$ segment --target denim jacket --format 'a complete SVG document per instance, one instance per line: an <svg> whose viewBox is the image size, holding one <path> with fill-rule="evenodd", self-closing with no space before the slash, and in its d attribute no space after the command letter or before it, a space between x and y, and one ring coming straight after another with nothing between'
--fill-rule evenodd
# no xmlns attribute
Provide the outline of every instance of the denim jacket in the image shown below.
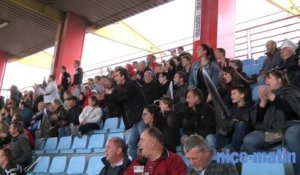
<svg viewBox="0 0 300 175"><path fill-rule="evenodd" d="M212 81L216 87L219 85L219 75L220 69L218 63L215 61L214 61L207 64L204 67L207 72L212 80ZM190 88L197 87L198 82L197 79L197 75L198 71L201 67L200 61L197 61L193 63L191 68L189 77L188 86Z"/></svg>

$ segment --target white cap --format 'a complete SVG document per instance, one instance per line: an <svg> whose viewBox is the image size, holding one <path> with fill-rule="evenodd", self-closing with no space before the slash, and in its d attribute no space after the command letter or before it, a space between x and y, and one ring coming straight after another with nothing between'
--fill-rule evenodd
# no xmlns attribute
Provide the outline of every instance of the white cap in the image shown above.
<svg viewBox="0 0 300 175"><path fill-rule="evenodd" d="M295 51L297 48L296 44L295 44L291 41L287 39L285 39L282 44L281 47L282 50L283 48L287 47L291 48L292 51L295 55Z"/></svg>

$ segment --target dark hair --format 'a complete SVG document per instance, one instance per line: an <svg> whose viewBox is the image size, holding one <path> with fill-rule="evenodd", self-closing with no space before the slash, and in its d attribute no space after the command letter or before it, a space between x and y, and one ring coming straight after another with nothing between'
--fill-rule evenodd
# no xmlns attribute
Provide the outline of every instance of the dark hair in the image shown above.
<svg viewBox="0 0 300 175"><path fill-rule="evenodd" d="M248 93L248 92L247 88L243 85L241 84L239 84L234 86L231 88L231 92L233 90L237 90L239 93L244 94L244 100L246 101Z"/></svg>
<svg viewBox="0 0 300 175"><path fill-rule="evenodd" d="M143 108L148 110L147 111L153 116L153 125L151 126L156 127L159 129L163 129L163 127L165 123L165 121L161 114L160 109L157 105L151 104L149 105L147 105Z"/></svg>
<svg viewBox="0 0 300 175"><path fill-rule="evenodd" d="M185 72L183 71L177 71L175 74L175 75L178 74L179 78L182 78L184 83L188 82L187 81L187 76Z"/></svg>
<svg viewBox="0 0 300 175"><path fill-rule="evenodd" d="M204 49L202 50L206 51L206 56L207 58L210 62L215 61L216 61L216 57L215 56L214 51L209 45L205 44L200 44L200 46Z"/></svg>
<svg viewBox="0 0 300 175"><path fill-rule="evenodd" d="M124 76L125 81L131 80L130 79L130 77L126 68L120 67L119 67L115 69L115 72L119 72L120 76Z"/></svg>
<svg viewBox="0 0 300 175"><path fill-rule="evenodd" d="M161 101L166 104L167 104L170 109L173 107L174 103L172 98L165 96L166 97L161 97L160 100Z"/></svg>
<svg viewBox="0 0 300 175"><path fill-rule="evenodd" d="M81 64L79 60L76 60L74 61L79 67L80 65Z"/></svg>
<svg viewBox="0 0 300 175"><path fill-rule="evenodd" d="M146 132L152 137L156 139L160 144L164 146L164 137L161 131L157 128L153 127L148 127L150 128L147 128L143 131Z"/></svg>
<svg viewBox="0 0 300 175"><path fill-rule="evenodd" d="M112 140L114 145L118 148L121 148L122 150L122 152L125 156L127 152L127 146L125 142L122 138L117 137L114 137L110 139Z"/></svg>
<svg viewBox="0 0 300 175"><path fill-rule="evenodd" d="M158 78L160 74L161 75L164 77L168 77L168 73L166 72L162 72L158 74Z"/></svg>
<svg viewBox="0 0 300 175"><path fill-rule="evenodd" d="M204 102L204 95L202 91L200 89L196 88L192 88L187 91L190 92L199 97L200 101L203 102Z"/></svg>
<svg viewBox="0 0 300 175"><path fill-rule="evenodd" d="M98 75L93 78L99 81L101 80L101 76Z"/></svg>
<svg viewBox="0 0 300 175"><path fill-rule="evenodd" d="M24 131L24 123L23 122L18 120L19 121L14 121L10 124L18 131L16 132L23 133Z"/></svg>
<svg viewBox="0 0 300 175"><path fill-rule="evenodd" d="M65 72L66 70L66 66L61 66L61 67Z"/></svg>
<svg viewBox="0 0 300 175"><path fill-rule="evenodd" d="M276 78L279 79L281 79L282 83L282 85L286 86L287 85L289 84L289 80L287 74L284 70L277 69L273 69L265 73L267 79L268 78L269 78L271 74Z"/></svg>
<svg viewBox="0 0 300 175"><path fill-rule="evenodd" d="M232 60L228 61L231 62L237 65L237 70L240 74L243 70L243 64L241 60L235 59L237 60Z"/></svg>
<svg viewBox="0 0 300 175"><path fill-rule="evenodd" d="M192 61L192 59L191 55L187 54L182 56L181 55L181 60L184 59L185 59L190 62Z"/></svg>
<svg viewBox="0 0 300 175"><path fill-rule="evenodd" d="M90 99L94 102L95 102L95 107L98 103L97 97L93 95L94 96L87 97Z"/></svg>
<svg viewBox="0 0 300 175"><path fill-rule="evenodd" d="M4 157L6 157L7 161L10 162L13 160L13 157L10 149L6 148L2 148L1 150L2 150Z"/></svg>
<svg viewBox="0 0 300 175"><path fill-rule="evenodd" d="M184 47L182 46L180 46L176 49L183 50L184 52Z"/></svg>
<svg viewBox="0 0 300 175"><path fill-rule="evenodd" d="M172 59L174 60L178 60L176 61L180 63L181 61L181 57L177 56Z"/></svg>
<svg viewBox="0 0 300 175"><path fill-rule="evenodd" d="M232 79L230 83L226 84L225 85L226 88L228 85L232 86L230 85L234 86L242 83L243 81L239 75L237 71L237 69L236 71L233 67L229 66L227 66L223 68L223 72L229 73L231 75Z"/></svg>
<svg viewBox="0 0 300 175"><path fill-rule="evenodd" d="M23 118L21 113L15 113L13 117L16 119L14 120L18 120L23 121Z"/></svg>
<svg viewBox="0 0 300 175"><path fill-rule="evenodd" d="M53 82L55 79L55 75L52 74L48 76L51 78L52 78Z"/></svg>
<svg viewBox="0 0 300 175"><path fill-rule="evenodd" d="M225 57L226 54L226 50L223 48L217 48L216 50L220 51Z"/></svg>

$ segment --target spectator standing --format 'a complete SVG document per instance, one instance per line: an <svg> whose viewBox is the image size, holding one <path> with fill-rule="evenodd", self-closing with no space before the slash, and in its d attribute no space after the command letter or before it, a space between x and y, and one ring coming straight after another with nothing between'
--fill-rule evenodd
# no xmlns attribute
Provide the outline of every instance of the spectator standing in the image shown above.
<svg viewBox="0 0 300 175"><path fill-rule="evenodd" d="M83 88L82 85L83 75L83 71L81 67L80 66L80 62L79 60L75 60L73 64L75 71L73 77L73 81L72 85L75 86L75 92L74 90L75 96L79 97L80 93L81 92Z"/></svg>

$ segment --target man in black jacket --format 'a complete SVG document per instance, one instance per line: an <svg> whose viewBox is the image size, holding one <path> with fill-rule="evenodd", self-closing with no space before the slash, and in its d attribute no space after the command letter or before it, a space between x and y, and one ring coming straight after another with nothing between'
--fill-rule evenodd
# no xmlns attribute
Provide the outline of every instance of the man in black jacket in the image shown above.
<svg viewBox="0 0 300 175"><path fill-rule="evenodd" d="M153 104L154 101L159 99L161 96L159 83L154 79L154 74L150 71L146 71L144 74L144 82L142 86L142 88L147 100L147 104Z"/></svg>
<svg viewBox="0 0 300 175"><path fill-rule="evenodd" d="M215 146L215 143L212 143L212 139L210 139L215 137L211 134L215 134L216 130L216 121L214 109L213 110L212 106L204 102L204 96L201 90L199 89L190 89L187 94L186 103L187 101L188 107L188 108L184 114L183 123L183 134L184 134L181 139L184 145L187 140L189 135L196 134L200 135L207 140L209 147L211 148Z"/></svg>
<svg viewBox="0 0 300 175"><path fill-rule="evenodd" d="M144 107L146 103L146 99L142 89L138 86L137 82L131 80L126 69L121 67L115 70L114 75L114 80L117 85L116 91L112 94L112 90L106 91L105 97L105 101L113 101L120 102L123 106L122 110L122 114L124 122L126 129L132 128L131 135L128 142L129 152L130 156L134 159L137 154L137 146L139 138L145 127L145 125L142 119L142 114Z"/></svg>
<svg viewBox="0 0 300 175"><path fill-rule="evenodd" d="M32 152L30 144L28 139L26 135L23 133L24 129L24 125L22 122L16 121L14 122L12 122L10 126L9 131L13 138L11 144L11 150L14 164L15 163L20 164L23 168L28 166L31 163L32 159Z"/></svg>
<svg viewBox="0 0 300 175"><path fill-rule="evenodd" d="M73 77L73 84L71 85L75 86L75 94L78 98L80 94L80 92L82 92L83 87L82 87L83 71L81 67L80 66L80 62L79 60L75 60L73 64L73 65L75 69L75 71Z"/></svg>
<svg viewBox="0 0 300 175"><path fill-rule="evenodd" d="M120 175L124 173L124 172L131 163L132 162L128 159L127 152L127 147L123 139L122 139L118 137L114 137L108 141L105 150L105 157L101 159L104 165L104 166L100 173L100 175Z"/></svg>

